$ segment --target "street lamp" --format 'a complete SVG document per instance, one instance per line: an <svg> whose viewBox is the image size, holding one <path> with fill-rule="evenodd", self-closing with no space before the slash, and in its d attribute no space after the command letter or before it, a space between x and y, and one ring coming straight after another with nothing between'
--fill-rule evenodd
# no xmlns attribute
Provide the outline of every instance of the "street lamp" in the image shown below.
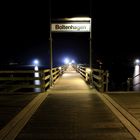
<svg viewBox="0 0 140 140"><path fill-rule="evenodd" d="M140 60L138 59L135 60L135 65L140 65Z"/></svg>
<svg viewBox="0 0 140 140"><path fill-rule="evenodd" d="M64 59L64 64L69 64L70 60L67 58Z"/></svg>

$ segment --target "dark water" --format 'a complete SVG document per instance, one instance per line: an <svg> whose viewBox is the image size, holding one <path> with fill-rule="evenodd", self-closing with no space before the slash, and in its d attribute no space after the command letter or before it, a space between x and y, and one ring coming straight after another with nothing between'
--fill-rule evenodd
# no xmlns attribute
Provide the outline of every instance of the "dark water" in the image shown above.
<svg viewBox="0 0 140 140"><path fill-rule="evenodd" d="M133 79L135 67L129 66L121 66L121 68L118 64L118 66L115 66L109 69L110 76L109 77L109 91L125 91L129 90L131 91L136 90L133 85L135 79ZM128 87L128 78L132 78L131 82L130 80L130 84ZM140 87L140 83L138 86Z"/></svg>

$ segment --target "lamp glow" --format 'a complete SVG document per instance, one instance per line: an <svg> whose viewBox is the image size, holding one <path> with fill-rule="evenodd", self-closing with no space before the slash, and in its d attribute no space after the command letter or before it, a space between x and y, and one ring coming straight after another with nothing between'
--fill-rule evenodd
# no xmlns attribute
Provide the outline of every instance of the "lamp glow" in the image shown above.
<svg viewBox="0 0 140 140"><path fill-rule="evenodd" d="M74 64L75 62L75 60L72 60L71 63Z"/></svg>
<svg viewBox="0 0 140 140"><path fill-rule="evenodd" d="M64 61L65 64L67 64L71 61L67 58L65 58Z"/></svg>
<svg viewBox="0 0 140 140"><path fill-rule="evenodd" d="M134 91L139 91L140 89L140 83L139 85L140 81L140 74L139 76L140 72L140 60L138 59L136 59L134 63L135 63L134 69L133 80L133 87Z"/></svg>
<svg viewBox="0 0 140 140"><path fill-rule="evenodd" d="M36 59L33 61L34 65L37 65L35 66L39 65L39 60Z"/></svg>
<svg viewBox="0 0 140 140"><path fill-rule="evenodd" d="M140 64L140 60L138 59L136 59L135 62L136 65L139 65Z"/></svg>

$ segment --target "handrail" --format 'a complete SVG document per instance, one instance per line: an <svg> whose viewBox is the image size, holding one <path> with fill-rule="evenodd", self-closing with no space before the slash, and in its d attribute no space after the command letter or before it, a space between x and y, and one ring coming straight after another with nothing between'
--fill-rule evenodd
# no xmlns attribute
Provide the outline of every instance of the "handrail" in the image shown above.
<svg viewBox="0 0 140 140"><path fill-rule="evenodd" d="M88 67L84 67L80 65L73 65L73 66L84 78L87 83L94 86L98 91L103 92L107 92L108 90L108 79L109 75L108 71L100 70L102 69L97 69L93 68L92 70Z"/></svg>
<svg viewBox="0 0 140 140"><path fill-rule="evenodd" d="M140 76L140 73L138 74L131 78L133 79L139 76Z"/></svg>
<svg viewBox="0 0 140 140"><path fill-rule="evenodd" d="M140 77L140 73L136 75L131 78L128 78L127 81L127 88L128 92L133 86L133 88L138 85L140 85L140 81L137 83L133 84L133 80L137 77Z"/></svg>
<svg viewBox="0 0 140 140"><path fill-rule="evenodd" d="M0 92L15 92L20 91L20 92L24 89L31 89L40 88L40 92L43 92L47 90L50 86L50 69L45 69L41 70L37 70L39 71L31 70L4 70L6 71L0 70ZM52 74L53 79L53 83L63 74L66 69L66 68L65 64L64 66L58 67L52 69L53 73ZM36 84L35 81L39 81L40 82ZM34 75L37 74L37 76Z"/></svg>

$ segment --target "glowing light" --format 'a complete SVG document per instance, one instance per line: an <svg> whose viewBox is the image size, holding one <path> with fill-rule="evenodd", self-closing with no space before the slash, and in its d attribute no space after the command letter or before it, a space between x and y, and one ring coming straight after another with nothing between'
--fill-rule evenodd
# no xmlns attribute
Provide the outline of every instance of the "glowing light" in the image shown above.
<svg viewBox="0 0 140 140"><path fill-rule="evenodd" d="M71 63L74 64L75 62L75 60L72 60Z"/></svg>
<svg viewBox="0 0 140 140"><path fill-rule="evenodd" d="M35 66L34 69L36 71L40 70L39 69L38 66Z"/></svg>
<svg viewBox="0 0 140 140"><path fill-rule="evenodd" d="M140 60L138 59L136 59L135 62L136 65L140 65Z"/></svg>
<svg viewBox="0 0 140 140"><path fill-rule="evenodd" d="M39 80L34 80L34 84L37 85L41 85L41 81ZM33 91L37 92L41 92L41 88L37 87L33 89L35 90ZM35 78L41 77L39 75L39 72L35 72L34 75Z"/></svg>
<svg viewBox="0 0 140 140"><path fill-rule="evenodd" d="M65 64L69 64L70 60L67 58L65 58L64 61Z"/></svg>
<svg viewBox="0 0 140 140"><path fill-rule="evenodd" d="M36 64L36 66L34 66L35 73L34 74L35 79L36 78L40 77L39 72L39 68ZM37 85L41 85L41 81L39 80L34 80L34 84ZM36 87L35 89L34 87L34 91L37 92L41 92L41 88ZM38 64L38 63L37 62L37 64Z"/></svg>
<svg viewBox="0 0 140 140"><path fill-rule="evenodd" d="M135 66L134 71L134 73L133 78L134 76L133 81L133 87L134 91L139 91L140 89L140 83L139 85L140 81L140 74L139 76L140 72L140 66L138 65L140 62L139 61L135 61L138 62Z"/></svg>
<svg viewBox="0 0 140 140"><path fill-rule="evenodd" d="M40 60L36 59L34 61L33 59L33 63L32 61L34 68L35 73L34 71L34 77L37 78L41 77L40 76L39 71L39 61ZM38 79L39 80L35 79L34 81L34 85L38 86L41 85L41 81ZM35 87L34 90L34 92L41 92L41 88L39 87Z"/></svg>
<svg viewBox="0 0 140 140"><path fill-rule="evenodd" d="M39 65L39 60L36 59L33 61L34 65L37 65L35 66Z"/></svg>

